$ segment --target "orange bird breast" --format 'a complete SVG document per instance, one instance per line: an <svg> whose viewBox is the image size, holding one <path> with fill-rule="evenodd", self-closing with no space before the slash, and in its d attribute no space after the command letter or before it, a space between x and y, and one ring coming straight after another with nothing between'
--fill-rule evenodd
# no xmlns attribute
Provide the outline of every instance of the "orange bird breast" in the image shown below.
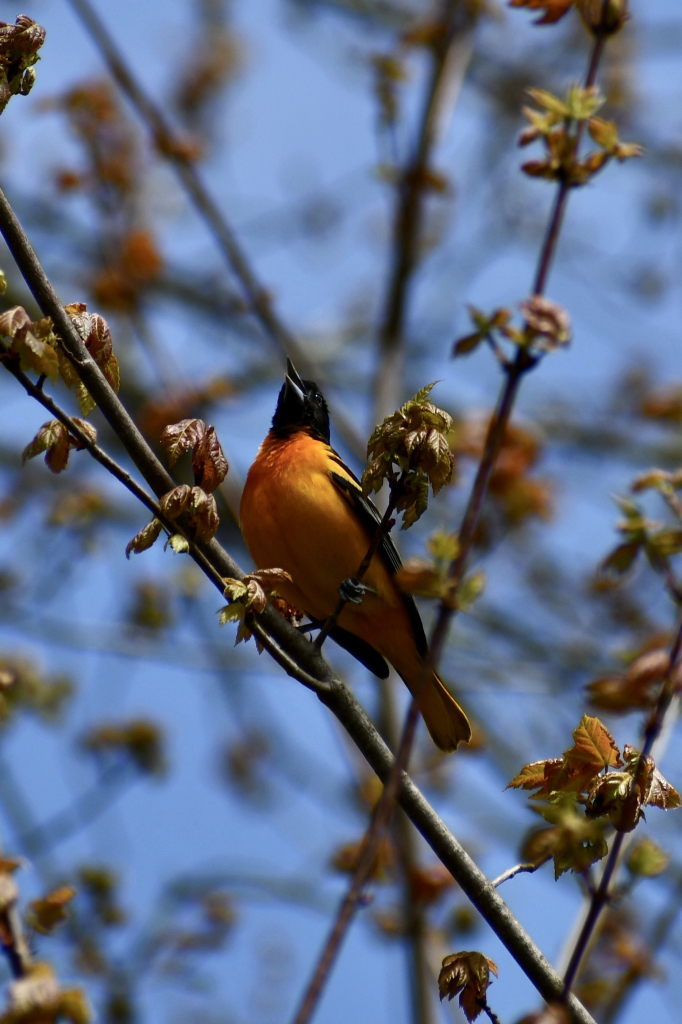
<svg viewBox="0 0 682 1024"><path fill-rule="evenodd" d="M281 567L293 577L294 585L282 584L280 590L285 598L315 619L324 619L332 613L338 600L338 586L346 579L355 575L372 539L355 512L351 499L344 496L331 477L331 472L353 479L330 447L302 431L286 439L267 438L248 474L241 503L240 516L244 538L257 567ZM346 606L339 624L364 637L365 629L359 630L362 620L375 617L379 611L395 613L411 635L409 618L391 575L378 554L372 561L364 581L378 593L366 595L361 606Z"/></svg>

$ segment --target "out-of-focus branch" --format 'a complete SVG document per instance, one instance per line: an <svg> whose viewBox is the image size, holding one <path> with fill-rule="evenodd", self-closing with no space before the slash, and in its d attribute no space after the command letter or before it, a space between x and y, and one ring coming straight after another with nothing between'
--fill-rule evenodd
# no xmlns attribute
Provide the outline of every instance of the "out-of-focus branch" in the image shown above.
<svg viewBox="0 0 682 1024"><path fill-rule="evenodd" d="M436 1024L437 1016L434 1010L434 992L428 954L428 923L425 908L416 901L412 878L419 861L418 846L412 825L402 808L398 808L393 820L393 831L401 872L402 906L409 963L409 978L413 1020L415 1024ZM399 723L394 681L390 679L380 681L381 725L392 749L396 749L400 741Z"/></svg>
<svg viewBox="0 0 682 1024"><path fill-rule="evenodd" d="M95 401L149 486L159 496L171 489L174 482L149 446L93 359L60 302L4 194L0 189L0 229L25 279L44 315L50 316L66 353ZM407 775L400 776L399 801L420 832L544 998L557 1000L562 991L562 981L497 893ZM332 711L378 776L385 781L390 777L394 758L362 707L321 656L319 650L279 615L274 608L268 607L255 621L254 630L270 654L289 674L314 690L322 702ZM243 571L216 540L195 545L203 558L197 562L213 582L225 576L241 578ZM594 1024L593 1018L572 995L568 1005L577 1024Z"/></svg>
<svg viewBox="0 0 682 1024"><path fill-rule="evenodd" d="M197 170L185 142L177 134L163 112L144 91L98 15L88 0L68 0L84 24L103 56L113 77L152 133L157 149L172 165L194 206L206 223L231 269L241 284L251 309L283 355L292 359L303 376L320 380L319 370L274 310L270 295L258 279L230 224L209 192ZM337 429L350 449L358 459L364 461L366 446L354 426L334 402L330 402L330 411Z"/></svg>
<svg viewBox="0 0 682 1024"><path fill-rule="evenodd" d="M418 717L417 704L412 700L406 720L398 749L390 771L384 781L384 787L359 850L351 883L342 901L332 927L294 1020L294 1024L308 1024L316 1008L361 899L365 887L373 872L380 839L390 819L400 786L401 778L406 770L414 739Z"/></svg>
<svg viewBox="0 0 682 1024"><path fill-rule="evenodd" d="M522 378L536 363L536 358L524 346L519 346L514 362L505 364L506 381L500 393L495 411L488 427L484 448L458 534L459 550L450 567L449 574L455 594L462 581L474 540L476 530L489 482L511 415ZM562 224L571 188L563 179L559 184L541 249L532 290L533 295L541 295L545 289L558 244ZM442 601L430 639L428 668L436 668L440 659L451 620L456 610L451 601ZM585 89L594 87L607 33L599 31L596 35L591 51L584 85ZM584 129L584 120L576 125L576 151Z"/></svg>
<svg viewBox="0 0 682 1024"><path fill-rule="evenodd" d="M645 946L650 966L654 965L655 958L666 945L682 910L682 876L678 881L675 891L651 929ZM613 1024L624 1010L640 983L647 975L635 965L631 965L623 973L616 983L606 1002L603 1006L600 1018L601 1024Z"/></svg>
<svg viewBox="0 0 682 1024"><path fill-rule="evenodd" d="M14 891L2 894L6 905L0 912L0 944L7 960L14 979L24 978L28 973L32 962L31 950L25 937L20 913L16 905L18 894L14 881L9 874L4 874L5 885L13 887Z"/></svg>
<svg viewBox="0 0 682 1024"><path fill-rule="evenodd" d="M412 280L418 263L420 238L423 220L424 199L431 156L444 122L457 99L473 49L472 35L474 18L471 5L461 0L444 0L440 24L431 47L431 65L414 152L400 175L394 217L394 243L385 304L379 334L378 366L375 387L374 420L378 423L400 405L403 374L405 322Z"/></svg>

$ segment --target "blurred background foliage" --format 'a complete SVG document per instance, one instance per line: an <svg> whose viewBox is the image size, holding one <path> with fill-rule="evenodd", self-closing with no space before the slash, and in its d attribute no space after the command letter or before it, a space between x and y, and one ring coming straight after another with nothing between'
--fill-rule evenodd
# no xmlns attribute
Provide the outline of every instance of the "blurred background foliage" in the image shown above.
<svg viewBox="0 0 682 1024"><path fill-rule="evenodd" d="M9 376L0 376L0 831L6 853L25 859L17 878L26 901L62 885L77 890L61 927L38 947L64 977L84 986L102 1021L276 1024L291 1014L345 882L378 790L376 781L322 706L250 644L232 648L233 626L218 631L218 598L185 558L155 549L125 561L125 545L147 520L143 509L81 454L57 477L39 459L21 466L21 452L45 418ZM551 199L551 185L522 176L517 141L530 85L558 93L583 76L589 40L574 12L551 29L493 0L166 0L97 6L135 75L171 119L243 246L273 309L294 335L326 394L363 441L378 420L428 381L439 379L432 398L452 415L456 478L402 542L404 556L422 555L428 533L458 524L499 383L500 370L487 348L453 363L452 342L469 329L468 302L486 311L526 299ZM632 20L606 48L600 85L623 138L643 144L645 159L608 168L572 197L548 294L572 315L574 341L528 377L491 483L474 561L485 569L487 592L452 628L442 673L475 721L475 742L452 757L440 756L423 730L412 763L414 777L491 878L516 863L535 818L520 795L502 791L523 763L559 754L583 713L599 714L620 742L638 743L643 710L609 696L635 656L667 644L675 618L659 577L642 563L618 586L596 569L616 542L613 496L651 465L674 471L682 465L682 372L680 368L681 10L663 0L632 1ZM156 449L163 426L193 415L215 425L231 467L218 499L223 545L249 568L236 521L241 482L268 427L282 375L282 358L160 148L106 72L100 55L68 0L0 0L0 18L29 14L48 30L33 92L9 105L0 122L0 169L4 187L64 302L83 301L109 320L122 373L121 398ZM482 949L501 969L489 999L505 1024L536 1006L533 989L405 821L399 817L378 855L372 903L362 910L319 1010L320 1022L463 1020L455 1003L438 1008L436 979L441 957L458 947ZM660 845L659 874L633 860L577 988L600 1021L662 1021L680 1018L682 843L680 818L655 813L636 833ZM505 883L504 897L551 961L562 963L584 896L580 880L544 869ZM389 736L395 736L405 692L376 680L331 644L326 652ZM0 256L10 287L1 302L39 314L6 250ZM662 769L679 786L682 762L671 719ZM116 438L95 411L101 445L123 460ZM333 439L357 473L364 467L347 434ZM446 60L438 26L450 31Z"/></svg>

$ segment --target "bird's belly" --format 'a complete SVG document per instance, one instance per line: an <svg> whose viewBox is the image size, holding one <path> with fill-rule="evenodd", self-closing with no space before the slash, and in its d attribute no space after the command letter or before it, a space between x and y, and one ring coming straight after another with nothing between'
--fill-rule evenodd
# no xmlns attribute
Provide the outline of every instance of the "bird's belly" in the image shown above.
<svg viewBox="0 0 682 1024"><path fill-rule="evenodd" d="M338 600L338 588L344 579L355 575L370 543L370 538L349 507L328 478L314 476L303 481L293 473L270 476L267 486L250 487L247 481L241 508L242 530L250 552L258 568L282 568L292 576L293 584L282 583L278 588L283 597L314 618L325 618L332 613ZM377 558L370 568L365 580L378 591L378 596L367 594L361 609L366 612L391 589L388 575Z"/></svg>

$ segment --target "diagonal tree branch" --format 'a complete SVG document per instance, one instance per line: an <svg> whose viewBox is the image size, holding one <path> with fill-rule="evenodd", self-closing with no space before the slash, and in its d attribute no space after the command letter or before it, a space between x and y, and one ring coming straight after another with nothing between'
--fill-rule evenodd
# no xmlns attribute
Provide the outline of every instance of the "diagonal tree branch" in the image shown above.
<svg viewBox="0 0 682 1024"><path fill-rule="evenodd" d="M149 446L92 358L60 302L4 194L0 189L0 229L26 281L44 315L50 316L67 353L102 412L149 486L159 497L175 484ZM485 876L471 859L408 776L403 773L398 800L437 856L441 860L535 986L543 998L556 1001L562 991L562 981ZM268 651L288 673L310 687L338 719L377 775L386 781L394 762L393 756L362 707L309 640L292 627L274 608L268 606L255 623L255 630ZM241 578L243 571L215 539L207 544L194 544L205 560L202 567L212 581L225 576ZM593 1018L575 997L570 996L569 1007L577 1024L594 1024Z"/></svg>
<svg viewBox="0 0 682 1024"><path fill-rule="evenodd" d="M203 181L189 153L186 142L175 131L164 113L145 92L89 0L68 0L78 15L100 51L114 79L133 105L152 134L157 149L173 166L190 200L209 228L230 268L241 284L250 307L269 336L283 355L292 359L301 374L323 382L319 369L276 313L269 294L257 277L234 231ZM365 457L365 446L354 425L332 400L329 407L336 427L351 451L362 462Z"/></svg>
<svg viewBox="0 0 682 1024"><path fill-rule="evenodd" d="M472 36L475 19L471 5L461 0L444 0L440 21L431 50L431 64L418 133L413 154L401 174L394 215L394 244L384 309L379 334L378 370L375 385L375 422L380 422L400 404L403 372L405 322L412 283L417 266L424 209L424 195L431 156L441 130L446 101L452 106L461 87L473 50Z"/></svg>

